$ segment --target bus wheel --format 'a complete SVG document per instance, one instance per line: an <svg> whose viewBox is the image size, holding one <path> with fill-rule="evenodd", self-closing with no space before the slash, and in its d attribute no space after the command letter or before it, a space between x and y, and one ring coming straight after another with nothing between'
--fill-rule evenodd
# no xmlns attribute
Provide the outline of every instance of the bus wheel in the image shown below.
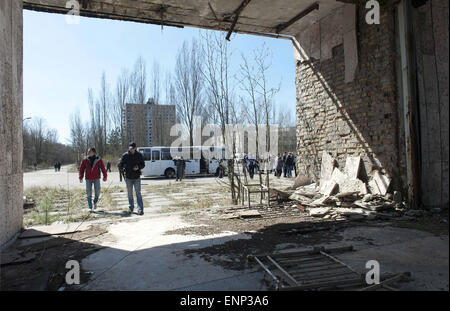
<svg viewBox="0 0 450 311"><path fill-rule="evenodd" d="M164 173L167 178L173 178L175 177L175 173L174 169L170 168L169 168L165 170L165 173Z"/></svg>

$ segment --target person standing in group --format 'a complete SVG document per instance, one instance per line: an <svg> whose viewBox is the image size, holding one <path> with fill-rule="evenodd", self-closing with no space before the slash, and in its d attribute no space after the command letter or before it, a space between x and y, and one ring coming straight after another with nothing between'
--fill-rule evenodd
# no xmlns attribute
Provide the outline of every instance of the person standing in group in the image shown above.
<svg viewBox="0 0 450 311"><path fill-rule="evenodd" d="M218 176L219 178L223 178L225 171L225 166L224 159L220 159L218 169Z"/></svg>
<svg viewBox="0 0 450 311"><path fill-rule="evenodd" d="M254 178L255 168L256 164L255 166L255 159L253 158L248 158L248 168L249 176L252 180Z"/></svg>
<svg viewBox="0 0 450 311"><path fill-rule="evenodd" d="M111 163L109 160L106 165L106 168L107 172L111 172Z"/></svg>
<svg viewBox="0 0 450 311"><path fill-rule="evenodd" d="M281 154L280 153L277 157L276 164L276 175L279 179L281 177L283 166L283 162Z"/></svg>
<svg viewBox="0 0 450 311"><path fill-rule="evenodd" d="M283 176L286 177L287 177L287 167L286 163L288 155L287 156L287 152L286 151L282 157L282 162Z"/></svg>
<svg viewBox="0 0 450 311"><path fill-rule="evenodd" d="M138 211L138 215L143 215L143 202L141 192L141 178L140 180L141 170L145 167L145 163L142 154L138 151L135 143L131 142L129 145L129 150L122 155L120 162L118 166L120 170L124 173L128 196L129 206L129 214L133 213L134 208L133 187L135 191L137 200Z"/></svg>
<svg viewBox="0 0 450 311"><path fill-rule="evenodd" d="M176 168L176 181L180 181L182 180L182 176L183 164L181 158L175 158L173 161Z"/></svg>
<svg viewBox="0 0 450 311"><path fill-rule="evenodd" d="M182 181L183 178L185 178L185 176L186 162L190 162L189 160L185 160L181 155L181 158L179 158L177 164L178 162L177 169L177 180Z"/></svg>
<svg viewBox="0 0 450 311"><path fill-rule="evenodd" d="M287 177L292 177L293 161L293 156L291 152L289 152L288 156L286 158L286 171Z"/></svg>
<svg viewBox="0 0 450 311"><path fill-rule="evenodd" d="M86 194L88 205L89 210L91 213L93 208L92 203L92 186L94 186L94 209L96 209L100 194L101 187L100 182L101 172L103 175L103 181L106 182L107 180L107 173L104 164L102 160L96 153L96 149L92 146L87 153L87 157L83 159L80 165L79 170L79 179L81 184L83 181L83 177L85 177L86 183Z"/></svg>
<svg viewBox="0 0 450 311"><path fill-rule="evenodd" d="M294 154L293 161L293 165L295 173L295 177L299 176L298 175L297 170L297 156L298 155Z"/></svg>

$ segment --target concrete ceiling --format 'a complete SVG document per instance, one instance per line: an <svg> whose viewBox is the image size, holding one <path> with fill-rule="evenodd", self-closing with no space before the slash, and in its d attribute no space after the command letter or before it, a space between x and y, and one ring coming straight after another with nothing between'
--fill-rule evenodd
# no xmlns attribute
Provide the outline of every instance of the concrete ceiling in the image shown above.
<svg viewBox="0 0 450 311"><path fill-rule="evenodd" d="M296 35L306 27L327 15L333 10L343 5L347 0L337 1L333 0L193 0L78 0L81 16L104 18L181 27L186 26L218 30L229 31L237 15L238 17L233 31L241 33L272 35ZM65 6L75 0L23 0L24 9L56 13L66 13L70 10ZM306 10L310 12L298 20L294 18ZM244 8L237 14L239 6ZM319 9L313 9L317 2ZM292 25L286 25L290 20Z"/></svg>

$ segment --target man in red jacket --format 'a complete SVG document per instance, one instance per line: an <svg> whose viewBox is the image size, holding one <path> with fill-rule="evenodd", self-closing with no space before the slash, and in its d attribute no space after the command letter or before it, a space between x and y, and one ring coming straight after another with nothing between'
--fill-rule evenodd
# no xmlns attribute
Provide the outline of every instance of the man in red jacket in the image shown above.
<svg viewBox="0 0 450 311"><path fill-rule="evenodd" d="M80 183L82 183L84 175L86 180L86 192L89 210L92 211L92 185L94 185L95 196L94 197L94 209L96 209L100 193L100 183L101 171L103 175L103 181L106 182L107 180L107 174L104 163L100 157L96 153L96 149L91 147L88 151L88 156L82 160L79 170L79 177Z"/></svg>

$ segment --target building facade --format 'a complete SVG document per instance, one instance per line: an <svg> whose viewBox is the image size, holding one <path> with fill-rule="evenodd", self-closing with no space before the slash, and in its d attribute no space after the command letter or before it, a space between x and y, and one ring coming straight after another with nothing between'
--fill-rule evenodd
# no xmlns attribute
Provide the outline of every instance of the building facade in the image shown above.
<svg viewBox="0 0 450 311"><path fill-rule="evenodd" d="M149 99L145 105L137 104L126 104L123 110L123 130L127 141L134 141L140 146L166 146L171 144L174 138L170 136L170 129L176 122L176 109L175 105L158 105L154 103L153 99Z"/></svg>

